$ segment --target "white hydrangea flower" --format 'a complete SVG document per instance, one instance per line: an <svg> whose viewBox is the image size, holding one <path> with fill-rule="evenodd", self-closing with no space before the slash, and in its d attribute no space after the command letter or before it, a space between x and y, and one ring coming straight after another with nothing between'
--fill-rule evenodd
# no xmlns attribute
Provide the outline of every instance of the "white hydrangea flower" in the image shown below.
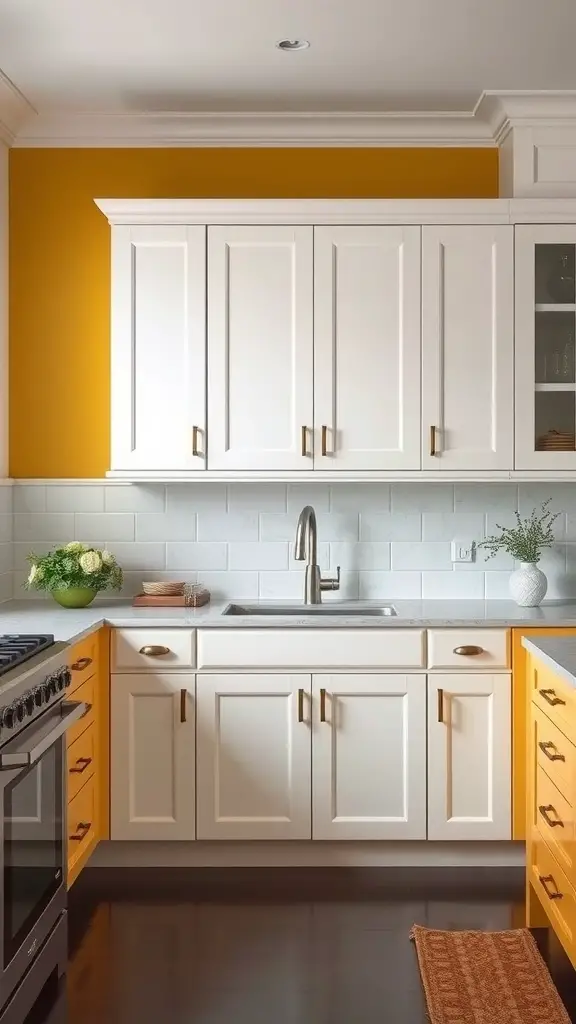
<svg viewBox="0 0 576 1024"><path fill-rule="evenodd" d="M80 556L79 563L83 571L87 573L95 573L99 571L102 564L100 556L96 551L88 551Z"/></svg>
<svg viewBox="0 0 576 1024"><path fill-rule="evenodd" d="M85 549L83 544L77 541L73 541L66 544L65 549L71 552L75 552L80 553L84 551Z"/></svg>
<svg viewBox="0 0 576 1024"><path fill-rule="evenodd" d="M110 565L115 564L115 559L112 553L105 548L101 553L102 562L106 565Z"/></svg>
<svg viewBox="0 0 576 1024"><path fill-rule="evenodd" d="M31 585L38 574L38 566L34 564L31 567L28 578L28 583Z"/></svg>

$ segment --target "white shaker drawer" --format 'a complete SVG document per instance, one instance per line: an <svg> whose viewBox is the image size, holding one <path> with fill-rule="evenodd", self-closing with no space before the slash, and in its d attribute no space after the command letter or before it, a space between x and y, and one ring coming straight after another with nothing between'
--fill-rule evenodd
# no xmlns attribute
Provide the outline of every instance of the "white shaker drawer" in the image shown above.
<svg viewBox="0 0 576 1024"><path fill-rule="evenodd" d="M475 670L505 668L510 667L509 642L509 634L507 630L473 629L436 629L428 630L428 668L433 669L448 669L452 668L462 670L469 667Z"/></svg>
<svg viewBox="0 0 576 1024"><path fill-rule="evenodd" d="M425 630L365 629L312 629L303 630L295 629L285 630L267 629L221 630L198 630L198 668L203 669L304 669L309 671L324 668L336 671L350 669L422 668L425 663Z"/></svg>
<svg viewBox="0 0 576 1024"><path fill-rule="evenodd" d="M195 629L177 629L135 628L133 629L115 629L112 633L112 654L111 659L113 672L148 671L164 672L174 669L187 669L195 667Z"/></svg>

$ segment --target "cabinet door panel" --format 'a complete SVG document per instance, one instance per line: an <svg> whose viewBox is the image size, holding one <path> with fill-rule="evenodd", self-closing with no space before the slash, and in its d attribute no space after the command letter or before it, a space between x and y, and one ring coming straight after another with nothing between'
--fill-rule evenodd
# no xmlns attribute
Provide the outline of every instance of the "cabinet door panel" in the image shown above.
<svg viewBox="0 0 576 1024"><path fill-rule="evenodd" d="M208 232L208 349L209 469L307 470L312 469L311 432L313 418L313 229L306 227L209 227ZM303 447L302 427L306 429Z"/></svg>
<svg viewBox="0 0 576 1024"><path fill-rule="evenodd" d="M426 839L426 677L422 675L314 675L313 688L315 710L313 744L313 839Z"/></svg>
<svg viewBox="0 0 576 1024"><path fill-rule="evenodd" d="M515 230L515 260L516 378L515 399L516 419L515 468L522 470L563 470L576 468L576 355L576 298L575 283L576 225L518 225Z"/></svg>
<svg viewBox="0 0 576 1024"><path fill-rule="evenodd" d="M195 836L195 756L194 675L154 674L113 675L111 683L111 839L174 840L193 840Z"/></svg>
<svg viewBox="0 0 576 1024"><path fill-rule="evenodd" d="M420 469L420 227L317 227L314 231L315 468L321 470ZM327 427L326 455L322 449L322 427Z"/></svg>
<svg viewBox="0 0 576 1024"><path fill-rule="evenodd" d="M311 839L311 768L310 675L198 675L198 719L197 726L198 760L197 820L199 839Z"/></svg>
<svg viewBox="0 0 576 1024"><path fill-rule="evenodd" d="M513 466L513 387L514 295L513 228L507 225L477 226L423 226L422 274L423 420L423 468L430 470L510 470ZM430 430L435 427L434 456Z"/></svg>
<svg viewBox="0 0 576 1024"><path fill-rule="evenodd" d="M112 434L112 468L116 470L204 470L206 460L193 452L193 427L197 428L197 450L205 452L206 294L206 229L201 226L158 226L115 226L112 235L112 357L111 380Z"/></svg>
<svg viewBox="0 0 576 1024"><path fill-rule="evenodd" d="M443 840L506 840L511 838L511 685L508 674L469 674L428 676L428 838Z"/></svg>

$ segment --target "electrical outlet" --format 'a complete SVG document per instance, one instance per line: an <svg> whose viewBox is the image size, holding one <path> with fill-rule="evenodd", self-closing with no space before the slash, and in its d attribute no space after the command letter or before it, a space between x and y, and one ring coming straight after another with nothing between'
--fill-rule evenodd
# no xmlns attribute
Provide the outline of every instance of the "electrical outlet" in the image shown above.
<svg viewBox="0 0 576 1024"><path fill-rule="evenodd" d="M475 554L475 541L459 540L453 540L451 546L451 558L453 563L464 562L473 562Z"/></svg>

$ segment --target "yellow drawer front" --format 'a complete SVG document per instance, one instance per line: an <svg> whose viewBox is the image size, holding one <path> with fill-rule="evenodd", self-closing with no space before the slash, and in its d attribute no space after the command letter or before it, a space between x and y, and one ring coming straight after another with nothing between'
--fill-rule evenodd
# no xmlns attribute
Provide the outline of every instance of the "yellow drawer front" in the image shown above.
<svg viewBox="0 0 576 1024"><path fill-rule="evenodd" d="M71 700L74 702L85 702L90 705L91 710L73 725L66 733L68 746L71 746L79 737L95 720L95 702L97 698L97 677L91 677L75 690Z"/></svg>
<svg viewBox="0 0 576 1024"><path fill-rule="evenodd" d="M543 838L536 832L530 848L530 880L554 929L573 965L576 966L576 893Z"/></svg>
<svg viewBox="0 0 576 1024"><path fill-rule="evenodd" d="M98 672L99 633L96 632L72 647L68 655L68 665L72 674L72 682L68 693L72 693L86 680Z"/></svg>
<svg viewBox="0 0 576 1024"><path fill-rule="evenodd" d="M572 808L541 768L538 768L536 777L535 796L533 812L533 823L549 846L558 862L570 879L576 879L574 840L575 836L574 813Z"/></svg>
<svg viewBox="0 0 576 1024"><path fill-rule="evenodd" d="M71 801L89 779L94 775L96 768L96 725L92 722L77 740L67 747L67 785L68 801Z"/></svg>
<svg viewBox="0 0 576 1024"><path fill-rule="evenodd" d="M576 739L576 691L570 685L535 658L530 657L530 680L532 695L532 700L543 713L564 733L572 739Z"/></svg>
<svg viewBox="0 0 576 1024"><path fill-rule="evenodd" d="M91 851L97 840L97 813L95 780L91 777L68 804L67 828L68 832L68 870L69 876L74 873L77 866Z"/></svg>
<svg viewBox="0 0 576 1024"><path fill-rule="evenodd" d="M536 755L536 763L547 775L569 803L573 803L574 797L573 789L575 777L576 749L570 741L547 716L542 713L536 706L532 704L532 725L534 732L534 747Z"/></svg>

